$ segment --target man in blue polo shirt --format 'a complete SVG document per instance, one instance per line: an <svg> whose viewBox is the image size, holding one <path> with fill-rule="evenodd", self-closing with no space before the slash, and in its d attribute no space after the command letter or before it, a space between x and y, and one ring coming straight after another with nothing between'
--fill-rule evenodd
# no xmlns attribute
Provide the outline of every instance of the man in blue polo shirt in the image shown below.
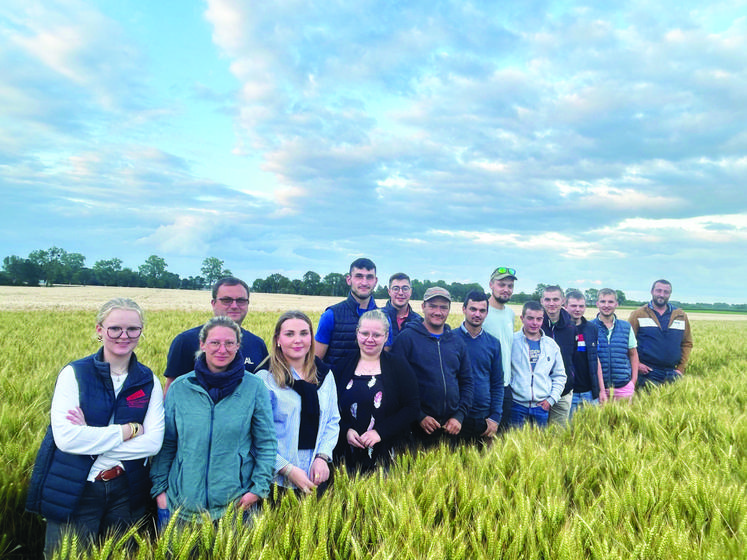
<svg viewBox="0 0 747 560"><path fill-rule="evenodd" d="M351 290L346 300L327 308L321 316L315 336L315 353L317 357L325 361L333 370L336 363L342 359L359 352L356 335L356 329L360 316L367 311L378 308L372 295L377 286L376 266L369 258L359 258L351 263L349 272L346 276L346 281ZM385 346L391 346L392 338L390 326L389 338Z"/></svg>
<svg viewBox="0 0 747 560"><path fill-rule="evenodd" d="M247 315L249 300L249 286L243 281L234 277L224 277L216 282L213 287L211 304L214 316L227 316L240 326ZM166 369L164 373L165 379L164 395L175 378L194 370L196 353L199 348L199 334L202 324L177 335L172 342L168 353ZM242 328L241 352L244 358L245 369L253 373L268 355L265 343L261 338L247 330Z"/></svg>

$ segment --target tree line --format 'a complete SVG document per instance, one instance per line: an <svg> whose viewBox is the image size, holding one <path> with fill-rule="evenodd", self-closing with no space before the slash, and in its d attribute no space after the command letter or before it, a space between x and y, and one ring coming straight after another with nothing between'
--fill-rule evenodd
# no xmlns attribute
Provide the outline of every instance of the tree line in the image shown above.
<svg viewBox="0 0 747 560"><path fill-rule="evenodd" d="M123 261L118 258L107 259L96 261L91 268L85 266L86 257L79 253L71 253L61 248L54 246L45 250L34 250L25 258L15 255L5 257L0 275L0 285L52 286L56 284L64 284L177 289L208 289L215 281L224 276L231 275L231 271L223 267L223 261L214 257L205 258L200 269L201 275L184 278L167 270L167 264L164 258L152 254L135 270L123 266Z"/></svg>
<svg viewBox="0 0 747 560"><path fill-rule="evenodd" d="M122 265L123 261L118 258L99 260L90 267L85 267L86 259L84 255L54 246L45 250L34 250L25 258L15 255L5 257L0 275L0 285L52 286L56 284L64 284L199 290L209 289L219 278L233 274L224 265L224 261L214 257L208 257L203 260L199 275L182 278L178 274L168 271L165 259L157 255L151 255L136 270ZM251 285L252 291L264 293L331 296L344 297L350 292L343 273L330 273L324 276L309 270L299 279L291 279L279 273L272 274L265 278L257 278ZM426 290L434 286L445 287L456 301L462 301L469 291L485 289L478 283L448 283L442 280L435 281L412 279L412 299L421 300ZM690 310L747 312L747 304L709 303L684 304ZM532 293L518 292L513 295L511 303L522 304L530 300L539 300L547 284L539 283ZM598 290L594 288L582 290L588 305L595 305ZM373 294L375 298L382 301L388 299L387 285L379 285ZM627 299L623 291L616 290L619 303L633 306L645 303ZM673 300L673 304L684 305ZM575 289L567 288L565 293Z"/></svg>

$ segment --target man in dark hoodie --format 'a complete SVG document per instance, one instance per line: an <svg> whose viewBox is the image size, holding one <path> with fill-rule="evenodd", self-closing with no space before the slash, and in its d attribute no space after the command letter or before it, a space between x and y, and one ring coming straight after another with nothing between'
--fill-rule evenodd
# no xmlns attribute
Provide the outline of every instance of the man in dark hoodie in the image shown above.
<svg viewBox="0 0 747 560"><path fill-rule="evenodd" d="M542 329L545 335L553 339L560 348L566 374L566 383L559 401L552 405L549 414L549 423L563 425L568 423L572 401L575 372L573 358L576 348L576 341L577 331L575 323L567 311L562 307L565 301L562 289L555 284L544 288L541 300L541 304L544 310L544 317Z"/></svg>
<svg viewBox="0 0 747 560"><path fill-rule="evenodd" d="M450 310L451 296L445 288L431 287L423 295L423 323L413 322L396 337L391 352L403 356L412 366L418 380L420 399L420 410L418 422L414 429L415 439L425 447L437 444L443 439L456 442L461 430L463 421L472 403L473 393L473 383L470 364L465 343L446 323Z"/></svg>

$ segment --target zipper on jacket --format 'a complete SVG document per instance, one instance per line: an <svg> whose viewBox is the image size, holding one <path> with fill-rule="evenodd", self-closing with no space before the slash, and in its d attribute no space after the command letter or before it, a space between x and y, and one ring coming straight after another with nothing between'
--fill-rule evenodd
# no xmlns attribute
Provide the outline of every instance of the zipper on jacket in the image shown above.
<svg viewBox="0 0 747 560"><path fill-rule="evenodd" d="M210 511L209 494L209 475L211 458L212 438L214 420L214 416L215 404L212 400L213 399L208 396L211 406L211 414L209 431L208 436L208 448L206 468L205 474L206 504L206 508Z"/></svg>
<svg viewBox="0 0 747 560"><path fill-rule="evenodd" d="M447 390L444 370L443 366L442 357L440 346L440 339L436 339L438 352L440 368L441 372L443 388L443 402L442 413L446 413L445 412L447 401Z"/></svg>

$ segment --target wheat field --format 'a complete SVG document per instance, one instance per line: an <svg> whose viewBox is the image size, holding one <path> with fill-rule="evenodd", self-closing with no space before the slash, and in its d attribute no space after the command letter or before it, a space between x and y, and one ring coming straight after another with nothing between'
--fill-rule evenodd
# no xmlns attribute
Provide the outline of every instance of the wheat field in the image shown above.
<svg viewBox="0 0 747 560"><path fill-rule="evenodd" d="M265 507L251 525L240 524L230 512L219 524L201 523L185 528L172 526L157 540L144 533L133 533L134 544L112 538L89 552L72 540L60 551L59 558L132 558L155 559L198 558L378 558L429 559L433 558L654 559L747 559L747 392L742 389L747 363L747 322L722 322L711 315L693 322L695 345L688 374L681 382L636 397L632 404L618 403L580 411L571 429L512 430L485 449L469 446L452 451L444 448L400 457L392 471L361 480L338 471L332 490L320 499L312 497L301 500L288 493L277 507ZM93 336L94 309L112 296L131 296L147 308L146 325L137 357L160 375L164 368L166 349L175 334L209 317L209 293L195 291L194 308L180 302L156 301L156 294L106 289L36 307L8 308L8 298L18 302L19 294L0 293L0 337L3 359L0 363L0 557L33 558L39 553L44 527L37 517L23 513L26 487L38 446L48 422L49 405L57 373L68 361L93 353L98 346ZM307 309L315 321L326 303L310 301L260 312L261 294L253 294L249 327L267 341L279 311L293 306ZM28 297L39 305L43 299L38 293L54 289L33 291ZM458 324L458 314L453 312L449 322Z"/></svg>

